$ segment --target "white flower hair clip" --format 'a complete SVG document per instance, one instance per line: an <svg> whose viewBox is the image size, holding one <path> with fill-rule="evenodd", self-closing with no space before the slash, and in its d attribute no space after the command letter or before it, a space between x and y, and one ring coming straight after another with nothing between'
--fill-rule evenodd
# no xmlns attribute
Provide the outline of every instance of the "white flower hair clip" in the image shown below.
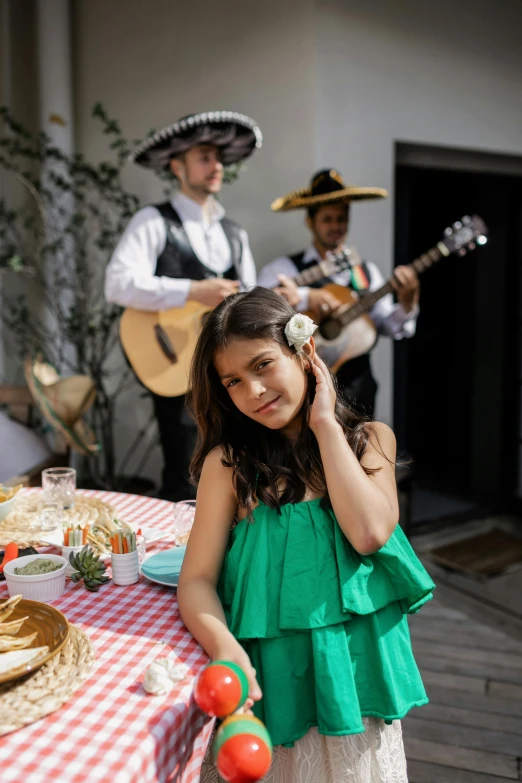
<svg viewBox="0 0 522 783"><path fill-rule="evenodd" d="M310 338L318 327L308 316L299 313L292 316L286 325L284 330L286 338L290 346L294 346L298 354L302 352L304 345L309 343Z"/></svg>

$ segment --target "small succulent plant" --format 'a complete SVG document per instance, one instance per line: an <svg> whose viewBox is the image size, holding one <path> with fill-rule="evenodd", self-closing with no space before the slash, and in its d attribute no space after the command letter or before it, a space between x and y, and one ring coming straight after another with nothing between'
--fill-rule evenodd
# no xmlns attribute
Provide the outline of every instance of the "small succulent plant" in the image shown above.
<svg viewBox="0 0 522 783"><path fill-rule="evenodd" d="M86 589L92 592L97 592L100 586L109 582L109 578L105 575L106 565L94 551L86 544L79 553L75 555L72 551L68 559L74 571L71 575L72 582L77 583L83 578Z"/></svg>

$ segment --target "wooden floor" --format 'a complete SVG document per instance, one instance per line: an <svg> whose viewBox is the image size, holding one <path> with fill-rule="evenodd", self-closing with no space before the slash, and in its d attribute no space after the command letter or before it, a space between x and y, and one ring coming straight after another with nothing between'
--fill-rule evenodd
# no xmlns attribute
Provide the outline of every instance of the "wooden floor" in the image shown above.
<svg viewBox="0 0 522 783"><path fill-rule="evenodd" d="M410 617L410 627L415 653L431 704L414 710L402 721L408 766L409 783L500 783L509 780L522 781L522 640L483 623L475 612L472 616L443 599L429 602L419 613Z"/></svg>

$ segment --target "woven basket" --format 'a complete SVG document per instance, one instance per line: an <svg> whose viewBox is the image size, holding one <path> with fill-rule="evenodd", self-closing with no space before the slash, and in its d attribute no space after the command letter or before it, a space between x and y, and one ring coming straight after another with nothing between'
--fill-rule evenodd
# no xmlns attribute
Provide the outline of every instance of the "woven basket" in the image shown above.
<svg viewBox="0 0 522 783"><path fill-rule="evenodd" d="M86 633L75 625L70 625L68 640L60 652L36 671L14 682L0 685L0 736L7 734L34 722L54 712L67 702L88 676L95 657L91 643Z"/></svg>

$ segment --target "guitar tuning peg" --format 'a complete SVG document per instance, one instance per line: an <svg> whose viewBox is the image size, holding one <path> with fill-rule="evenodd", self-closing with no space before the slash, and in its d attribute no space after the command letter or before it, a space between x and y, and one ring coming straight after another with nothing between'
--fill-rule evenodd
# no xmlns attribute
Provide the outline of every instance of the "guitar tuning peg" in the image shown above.
<svg viewBox="0 0 522 783"><path fill-rule="evenodd" d="M456 221L453 225L454 229L458 230L462 228L462 224L460 221Z"/></svg>

